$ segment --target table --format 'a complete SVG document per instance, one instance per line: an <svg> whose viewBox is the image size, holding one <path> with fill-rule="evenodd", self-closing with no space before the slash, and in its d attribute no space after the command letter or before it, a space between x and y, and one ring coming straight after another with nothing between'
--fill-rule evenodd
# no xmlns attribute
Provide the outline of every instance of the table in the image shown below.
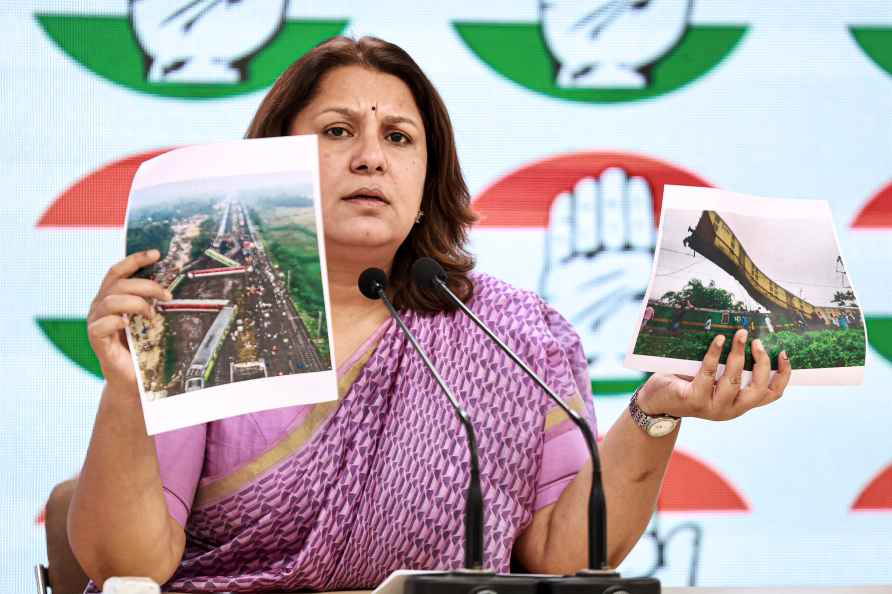
<svg viewBox="0 0 892 594"><path fill-rule="evenodd" d="M885 586L862 586L840 587L809 587L805 586L787 587L750 588L662 588L666 594L892 594L892 584ZM334 592L329 594L370 594L371 590L348 590L350 591Z"/></svg>
<svg viewBox="0 0 892 594"><path fill-rule="evenodd" d="M839 587L809 587L805 586L789 587L665 587L661 591L666 594L892 594L892 584L888 585ZM364 590L360 591L345 591L331 592L326 594L370 594L372 590ZM168 594L179 594L177 593L164 593Z"/></svg>

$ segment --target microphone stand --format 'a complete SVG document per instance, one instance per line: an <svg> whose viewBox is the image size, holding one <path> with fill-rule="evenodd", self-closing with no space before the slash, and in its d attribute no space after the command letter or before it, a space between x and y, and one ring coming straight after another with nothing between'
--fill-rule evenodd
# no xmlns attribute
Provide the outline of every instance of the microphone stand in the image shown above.
<svg viewBox="0 0 892 594"><path fill-rule="evenodd" d="M589 568L577 572L576 576L552 577L542 577L543 583L539 585L548 592L574 593L622 593L659 594L661 590L659 581L653 578L622 578L619 573L610 568L607 558L606 527L606 508L599 456L594 436L587 422L578 414L566 405L544 381L500 339L490 330L488 326L453 293L446 283L446 273L440 264L431 258L421 258L413 266L412 272L414 281L424 287L432 287L440 290L464 313L547 394L550 399L562 409L581 432L588 448L592 464L592 479L588 505L588 546Z"/></svg>
<svg viewBox="0 0 892 594"><path fill-rule="evenodd" d="M465 568L445 573L409 575L405 578L404 594L458 594L463 593L540 594L541 576L511 575L497 575L483 567L484 538L484 520L483 515L484 505L480 483L478 456L475 434L468 414L462 408L410 330L406 326L386 295L387 278L385 273L379 269L370 268L363 272L359 280L359 288L363 295L371 299L381 299L396 322L448 398L467 434L470 460L470 472L465 514Z"/></svg>
<svg viewBox="0 0 892 594"><path fill-rule="evenodd" d="M484 504L480 479L478 454L476 436L468 413L463 409L450 389L442 378L413 334L407 327L387 296L385 291L386 285L386 274L378 269L368 269L361 275L359 283L361 292L369 299L382 299L389 312L411 344L449 401L466 433L470 460L470 474L466 496L465 519L465 567L462 573L482 574L493 573L484 569Z"/></svg>
<svg viewBox="0 0 892 594"><path fill-rule="evenodd" d="M484 504L480 479L477 445L475 433L467 412L461 408L453 394L433 365L413 334L409 331L382 289L380 295L390 313L425 364L441 389L447 397L466 433L469 452L470 473L466 498L465 527L465 569L474 570L484 570Z"/></svg>

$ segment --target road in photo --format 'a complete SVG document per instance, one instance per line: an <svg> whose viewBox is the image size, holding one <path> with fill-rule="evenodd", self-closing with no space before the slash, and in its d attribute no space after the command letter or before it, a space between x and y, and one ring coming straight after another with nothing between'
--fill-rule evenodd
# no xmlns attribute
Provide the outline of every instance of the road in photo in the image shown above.
<svg viewBox="0 0 892 594"><path fill-rule="evenodd" d="M155 305L159 315L151 320L136 316L131 325L145 396L153 400L224 384L258 378L328 370L330 362L313 205L310 197L278 192L199 192L183 187L186 199L146 200L152 204L133 210L128 225L128 253L151 248L161 249L162 260L142 274L170 289L174 299ZM158 195L169 196L176 188L166 188Z"/></svg>

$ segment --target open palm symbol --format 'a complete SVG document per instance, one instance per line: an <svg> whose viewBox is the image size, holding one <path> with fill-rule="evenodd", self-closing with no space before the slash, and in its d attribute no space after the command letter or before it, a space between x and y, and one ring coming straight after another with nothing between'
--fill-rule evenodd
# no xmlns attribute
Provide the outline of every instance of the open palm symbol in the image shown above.
<svg viewBox="0 0 892 594"><path fill-rule="evenodd" d="M540 279L540 294L569 320L580 334L593 377L637 376L622 366L628 341L638 322L641 301L648 285L655 242L652 191L645 178L628 176L624 170L614 167L604 171L598 179L586 178L579 181L572 191L559 195L552 204L545 243L545 262Z"/></svg>
<svg viewBox="0 0 892 594"><path fill-rule="evenodd" d="M645 88L649 82L644 72L650 66L672 50L686 31L693 0L540 0L540 17L543 36L550 52L557 62L556 85L563 88Z"/></svg>
<svg viewBox="0 0 892 594"><path fill-rule="evenodd" d="M282 27L287 0L129 0L130 19L133 31L147 59L147 79L151 82L208 83L236 83L246 81L246 62L276 36Z"/></svg>

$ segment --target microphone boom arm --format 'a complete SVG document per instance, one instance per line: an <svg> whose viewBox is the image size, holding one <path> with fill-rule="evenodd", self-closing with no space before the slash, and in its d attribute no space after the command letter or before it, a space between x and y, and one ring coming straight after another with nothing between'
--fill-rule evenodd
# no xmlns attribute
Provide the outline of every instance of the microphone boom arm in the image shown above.
<svg viewBox="0 0 892 594"><path fill-rule="evenodd" d="M465 569L478 570L484 569L484 503L482 495L475 431L468 415L444 381L413 334L405 325L386 295L383 287L377 286L377 293L388 309L391 316L397 323L431 373L435 380L450 402L467 435L470 463L470 472L466 502L465 525Z"/></svg>
<svg viewBox="0 0 892 594"><path fill-rule="evenodd" d="M588 504L588 545L589 571L599 572L612 571L607 559L606 524L606 506L602 482L600 461L593 432L587 422L550 389L538 375L490 330L488 326L457 297L440 277L436 276L432 280L435 286L439 287L448 297L457 306L525 372L567 415L582 433L590 454L593 473ZM598 518L604 518L599 523Z"/></svg>

